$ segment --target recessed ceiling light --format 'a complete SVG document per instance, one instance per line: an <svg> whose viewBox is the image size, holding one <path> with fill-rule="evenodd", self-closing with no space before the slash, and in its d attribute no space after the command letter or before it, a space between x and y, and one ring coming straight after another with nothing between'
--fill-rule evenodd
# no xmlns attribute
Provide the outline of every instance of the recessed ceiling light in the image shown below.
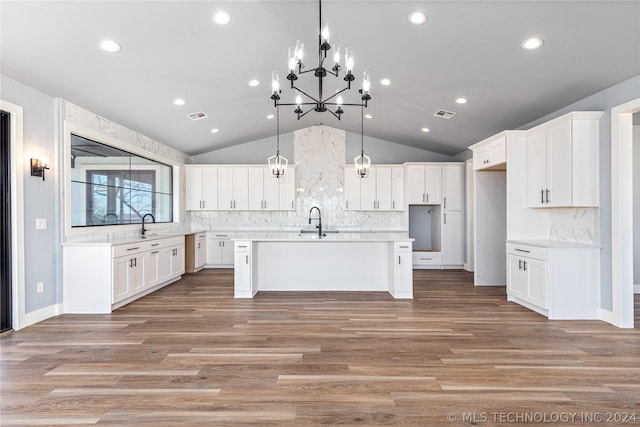
<svg viewBox="0 0 640 427"><path fill-rule="evenodd" d="M106 52L113 53L119 52L121 49L121 45L116 42L112 40L104 39L106 40L102 40L99 44L99 48Z"/></svg>
<svg viewBox="0 0 640 427"><path fill-rule="evenodd" d="M544 43L542 39L538 38L528 38L521 43L521 47L526 50L532 50L537 49L543 46Z"/></svg>
<svg viewBox="0 0 640 427"><path fill-rule="evenodd" d="M380 80L380 83L385 86L387 86L391 84L391 82L388 78L384 78Z"/></svg>
<svg viewBox="0 0 640 427"><path fill-rule="evenodd" d="M211 133L218 133L219 131L219 129L215 128L213 129L211 129Z"/></svg>
<svg viewBox="0 0 640 427"><path fill-rule="evenodd" d="M275 116L273 114L268 114L270 115L266 116L267 120L268 118L269 120L274 118Z"/></svg>
<svg viewBox="0 0 640 427"><path fill-rule="evenodd" d="M410 14L408 18L411 23L417 25L424 24L427 20L427 16L425 13L421 12L414 12Z"/></svg>
<svg viewBox="0 0 640 427"><path fill-rule="evenodd" d="M261 83L258 80L254 79L249 81L249 86L254 87L258 86Z"/></svg>
<svg viewBox="0 0 640 427"><path fill-rule="evenodd" d="M424 127L420 129L422 130L421 131L426 133L427 132L431 131L430 130L429 128Z"/></svg>
<svg viewBox="0 0 640 427"><path fill-rule="evenodd" d="M176 98L173 102L175 105L180 106L185 105L186 101L184 99L180 98Z"/></svg>
<svg viewBox="0 0 640 427"><path fill-rule="evenodd" d="M455 102L459 104L465 104L469 101L467 99L463 97L460 97L455 99Z"/></svg>
<svg viewBox="0 0 640 427"><path fill-rule="evenodd" d="M370 114L365 114L365 115L364 117L368 119L372 119L374 117Z"/></svg>
<svg viewBox="0 0 640 427"><path fill-rule="evenodd" d="M216 24L220 25L224 25L228 24L231 20L231 15L226 12L220 11L213 15L213 20Z"/></svg>

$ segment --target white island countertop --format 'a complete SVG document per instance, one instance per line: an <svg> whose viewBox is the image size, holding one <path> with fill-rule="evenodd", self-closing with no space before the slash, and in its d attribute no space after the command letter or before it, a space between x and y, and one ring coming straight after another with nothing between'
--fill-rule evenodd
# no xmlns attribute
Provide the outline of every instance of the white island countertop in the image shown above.
<svg viewBox="0 0 640 427"><path fill-rule="evenodd" d="M361 241L374 242L409 242L415 240L404 233L374 232L362 232L364 233L348 232L343 233L329 232L320 238L316 232L306 232L302 233L298 232L238 232L235 238L231 239L237 241L243 240L249 241L297 242L304 241L329 242L357 242Z"/></svg>
<svg viewBox="0 0 640 427"><path fill-rule="evenodd" d="M599 248L602 246L598 244L588 243L583 243L564 241L553 240L543 239L510 239L505 242L508 244L518 244L531 246L543 248Z"/></svg>

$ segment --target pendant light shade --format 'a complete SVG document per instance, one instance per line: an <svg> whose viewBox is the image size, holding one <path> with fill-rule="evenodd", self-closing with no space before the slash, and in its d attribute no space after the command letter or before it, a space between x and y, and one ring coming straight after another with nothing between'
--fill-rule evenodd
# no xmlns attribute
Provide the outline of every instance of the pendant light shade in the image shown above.
<svg viewBox="0 0 640 427"><path fill-rule="evenodd" d="M361 107L361 153L354 158L354 163L356 172L359 178L366 178L368 177L371 165L371 161L370 157L364 154L364 107Z"/></svg>
<svg viewBox="0 0 640 427"><path fill-rule="evenodd" d="M281 156L279 152L279 107L277 107L276 121L277 125L277 147L276 154L268 158L268 163L272 177L279 178L285 175L286 171L287 171L288 161L285 157Z"/></svg>

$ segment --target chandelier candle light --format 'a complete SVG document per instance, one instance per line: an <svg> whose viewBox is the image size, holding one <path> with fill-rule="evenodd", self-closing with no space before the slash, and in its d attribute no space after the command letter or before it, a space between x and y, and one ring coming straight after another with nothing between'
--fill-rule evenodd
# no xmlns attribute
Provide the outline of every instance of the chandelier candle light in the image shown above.
<svg viewBox="0 0 640 427"><path fill-rule="evenodd" d="M324 63L327 58L327 52L332 49L328 27L322 25L322 11L321 0L319 0L318 66L313 69L303 70L305 67L302 61L304 54L304 44L297 40L295 47L289 47L287 80L290 81L291 88L298 92L294 103L280 103L280 96L281 92L278 71L272 71L272 93L271 98L274 102L274 107L285 106L296 106L294 111L299 119L311 111L322 112L328 111L339 120L344 112L342 106L356 106L367 107L367 103L371 99L370 92L370 81L368 72L363 73L362 89L359 90L361 97L361 103L343 103L341 93L351 89L351 82L355 80L353 73L354 61L354 49L349 47L345 50L345 60L346 74L343 79L347 82L347 86L326 98L323 97L323 79L329 74L338 77L341 69L340 60L340 46L334 43L333 66L330 70L325 67ZM314 97L294 85L300 76L312 71L318 79L318 96ZM303 106L311 106L307 111L303 111ZM310 101L303 102L302 95ZM335 110L329 109L336 106Z"/></svg>
<svg viewBox="0 0 640 427"><path fill-rule="evenodd" d="M277 134L276 138L277 144L277 148L276 155L272 156L268 158L268 162L272 177L279 178L285 175L287 169L288 161L285 157L281 156L279 150L279 107L277 107L277 116L276 120L277 126Z"/></svg>

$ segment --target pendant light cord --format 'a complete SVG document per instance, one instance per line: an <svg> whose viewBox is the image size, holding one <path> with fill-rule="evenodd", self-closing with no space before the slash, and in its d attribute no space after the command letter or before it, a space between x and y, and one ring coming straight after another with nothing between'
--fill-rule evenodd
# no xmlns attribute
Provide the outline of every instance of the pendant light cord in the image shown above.
<svg viewBox="0 0 640 427"><path fill-rule="evenodd" d="M363 144L364 136L364 106L362 106L361 109L361 154L363 160L364 158Z"/></svg>
<svg viewBox="0 0 640 427"><path fill-rule="evenodd" d="M278 159L279 157L279 119L279 105L277 108L277 116L276 114L277 120L277 151L276 155Z"/></svg>

